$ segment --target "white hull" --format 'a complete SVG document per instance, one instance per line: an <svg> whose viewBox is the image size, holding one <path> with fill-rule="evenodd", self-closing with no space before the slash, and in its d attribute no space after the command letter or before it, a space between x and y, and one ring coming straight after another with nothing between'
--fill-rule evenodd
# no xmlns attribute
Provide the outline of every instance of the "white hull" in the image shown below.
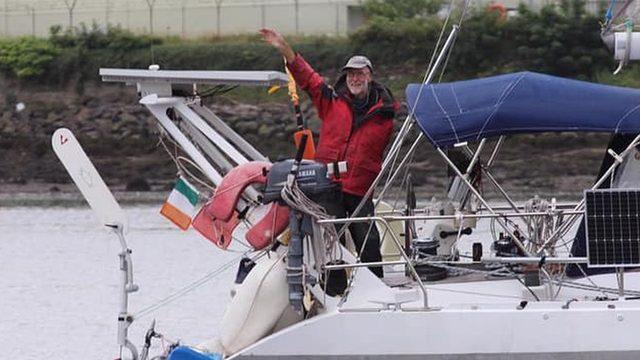
<svg viewBox="0 0 640 360"><path fill-rule="evenodd" d="M302 322L265 338L237 354L234 359L438 359L640 359L640 342L637 337L640 320L640 307L637 300L605 301L568 301L585 296L585 292L573 289L563 289L559 296L560 301L523 301L516 298L523 288L514 281L483 281L485 282L434 285L429 292L433 301L430 310L420 310L421 300L403 304L397 310L393 305L386 309L378 303L344 304L341 308ZM474 289L482 293L492 292L505 296L511 293L512 298L496 302L468 293L463 297L456 291ZM593 277L602 286L610 285L616 276L612 274ZM634 274L626 274L629 285L634 289L639 277Z"/></svg>
<svg viewBox="0 0 640 360"><path fill-rule="evenodd" d="M637 326L640 322L640 308L627 306L622 302L610 302L575 304L568 309L562 309L562 302L530 304L522 310L516 310L517 303L507 306L483 306L430 311L334 312L311 319L266 338L241 352L236 359L254 358L267 359L297 358L320 359L355 359L384 358L420 359L640 359L640 343L637 339Z"/></svg>

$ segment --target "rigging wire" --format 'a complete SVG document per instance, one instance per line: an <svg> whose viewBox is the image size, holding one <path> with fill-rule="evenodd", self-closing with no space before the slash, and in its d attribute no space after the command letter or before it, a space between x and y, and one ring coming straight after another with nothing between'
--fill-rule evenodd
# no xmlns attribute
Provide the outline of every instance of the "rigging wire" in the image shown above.
<svg viewBox="0 0 640 360"><path fill-rule="evenodd" d="M196 164L191 160L185 157L178 155L177 150L179 147L172 139L165 135L164 137L161 135L159 137L159 142L176 165L179 174L188 177L206 188L211 191L215 191L215 187L191 173L181 162L182 161L187 162L201 173L205 172ZM174 146L175 154L170 151L164 140L165 136ZM160 128L162 134L165 132Z"/></svg>
<svg viewBox="0 0 640 360"><path fill-rule="evenodd" d="M268 254L268 250L263 250L256 253L255 252L250 256L251 251L245 251L240 255L235 257L228 262L213 270L196 280L157 302L142 309L132 316L137 319L147 315L162 307L163 307L188 294L220 275L233 266L241 257L246 257L255 262Z"/></svg>
<svg viewBox="0 0 640 360"><path fill-rule="evenodd" d="M417 101L430 72L431 72L433 66L444 36L444 33L452 16L454 4L454 0L450 0L449 5L449 10L441 28L436 44L430 58L428 66L422 81L422 85L419 90L419 93L416 100ZM414 163L415 152L413 152L406 164L405 167L398 193L392 207L395 211L399 196L401 195L404 188L410 168L409 164ZM400 151L397 151L394 155L393 160L390 166L386 181L384 185L386 186L390 185L389 180L394 172L395 167L399 158ZM448 60L452 52L452 49L455 43L455 39L454 39L447 53L446 59L443 65L441 74L437 82L441 82L444 72L448 64ZM465 0L465 4L462 11L461 16L458 22L458 26L460 27L466 15L471 0ZM397 147L401 147L404 142L404 137L411 129L407 129L404 133L400 134L400 133L396 136L402 136L402 141ZM416 104L414 104L413 109L415 109Z"/></svg>
<svg viewBox="0 0 640 360"><path fill-rule="evenodd" d="M427 69L423 78L421 84L416 102L421 92L428 77L428 75L431 71L437 56L446 29L453 11L450 10L447 14L432 53L430 59ZM389 182L389 180L399 158L400 151L394 152L393 160L389 167L389 171L385 183L385 187ZM397 145L398 150L404 143L404 138L410 130L407 126L407 128L401 128L399 133L396 136L402 140ZM454 0L450 0L449 5L449 9L452 9L454 4ZM416 104L412 108L411 113L407 116L412 117Z"/></svg>
<svg viewBox="0 0 640 360"><path fill-rule="evenodd" d="M400 149L404 141L405 136L409 133L412 125L407 125L409 120L413 117L416 107L418 101L431 72L433 66L435 66L436 56L440 44L452 12L450 11L447 15L445 22L441 28L441 32L431 57L429 65L418 90L418 93L415 102L411 108L406 120L400 131L396 136L398 140L393 144L389 152L393 154L393 162L385 168L389 170L389 175L398 171L393 171L399 155ZM353 271L348 282L347 289L340 303L342 303L347 299L356 271ZM342 226L342 228L338 234L342 234L347 228L349 221ZM389 185L390 187L389 177L387 177L387 181L384 185L385 190ZM360 210L363 205L363 201L358 205L357 210ZM431 140L432 140L428 133L423 134ZM421 139L421 135L418 135L416 142ZM469 3L468 0L465 3L465 7L468 7ZM453 4L453 0L451 0L450 7L452 8ZM412 146L413 150L416 146ZM368 230L371 230L371 225ZM449 53L451 50L449 47Z"/></svg>
<svg viewBox="0 0 640 360"><path fill-rule="evenodd" d="M619 294L619 289L617 288L604 287L600 286L595 286L581 283L573 281L563 281L561 282L557 280L553 280L553 284L562 284L562 286L567 287L573 288L581 290L586 290L595 292L599 292L606 296L606 293L615 294ZM625 289L624 292L625 295L640 296L640 290L629 290Z"/></svg>
<svg viewBox="0 0 640 360"><path fill-rule="evenodd" d="M452 10L454 6L454 0L450 0L449 5L449 10L446 17L440 32L429 63L426 74L430 72L434 62L436 58L436 55L440 46L440 44L444 35L445 29L446 29L452 13L453 11ZM423 81L426 80L426 75Z"/></svg>
<svg viewBox="0 0 640 360"><path fill-rule="evenodd" d="M180 289L154 304L146 307L140 310L132 316L136 319L141 318L170 303L178 299L195 290L208 282L236 264L239 259L247 253L236 257L224 264L208 273L199 279L194 281L186 286Z"/></svg>
<svg viewBox="0 0 640 360"><path fill-rule="evenodd" d="M458 26L461 30L462 24L466 16L469 5L471 0L465 0L465 4L462 11L458 24ZM438 81L439 84L441 82L448 64L452 51L448 51L448 52L444 62L442 68ZM453 41L450 48L451 50L455 44L457 40L457 36Z"/></svg>

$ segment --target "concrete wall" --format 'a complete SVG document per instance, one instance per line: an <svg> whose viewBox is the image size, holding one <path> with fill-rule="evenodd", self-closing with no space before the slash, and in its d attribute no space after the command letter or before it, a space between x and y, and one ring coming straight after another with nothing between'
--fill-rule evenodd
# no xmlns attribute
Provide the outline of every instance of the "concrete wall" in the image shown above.
<svg viewBox="0 0 640 360"><path fill-rule="evenodd" d="M94 23L102 27L107 24L119 26L137 33L150 33L152 24L154 34L163 35L178 35L186 37L194 37L219 34L224 35L256 32L260 27L273 27L286 34L345 35L363 22L359 0L186 0L180 1L156 0L153 10L152 22L150 22L149 8L145 0L126 1L122 0L77 0L72 19L74 26L84 23L90 26ZM17 36L26 35L47 36L51 26L60 25L65 28L70 24L69 12L63 0L4 0L0 4L0 33L4 36Z"/></svg>

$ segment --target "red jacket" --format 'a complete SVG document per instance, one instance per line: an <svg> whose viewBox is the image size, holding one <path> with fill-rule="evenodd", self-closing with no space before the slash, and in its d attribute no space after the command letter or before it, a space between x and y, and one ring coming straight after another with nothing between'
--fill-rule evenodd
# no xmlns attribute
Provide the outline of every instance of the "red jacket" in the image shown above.
<svg viewBox="0 0 640 360"><path fill-rule="evenodd" d="M341 175L342 190L347 193L363 197L380 171L385 148L388 144L393 131L393 118L399 106L388 89L376 82L370 84L371 88L372 104L363 116L357 119L358 125L354 124L354 114L352 107L351 95L346 87L344 76L332 87L326 84L324 80L298 53L295 59L288 67L299 86L309 93L322 121L318 145L316 151L316 160L327 164L346 160L348 169L346 174Z"/></svg>

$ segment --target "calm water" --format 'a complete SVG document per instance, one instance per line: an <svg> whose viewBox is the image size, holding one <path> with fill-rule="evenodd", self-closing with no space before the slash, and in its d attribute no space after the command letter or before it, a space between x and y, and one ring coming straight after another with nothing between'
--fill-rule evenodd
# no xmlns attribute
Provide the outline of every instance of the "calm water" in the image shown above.
<svg viewBox="0 0 640 360"><path fill-rule="evenodd" d="M101 228L88 207L0 207L0 334L5 338L2 359L113 359L118 356L116 319L119 308L119 283L118 256L120 245L115 235ZM130 295L130 312L134 315L228 264L230 268L172 302L136 320L130 329L130 338L139 348L142 344L144 334L153 319L157 319L156 330L170 339L193 345L217 335L217 327L230 297L229 293L242 248L238 243L232 251L222 251L191 230L184 233L158 214L160 205L140 205L125 208L131 226L127 239L133 252L134 280L140 287L139 291ZM490 238L486 225L457 245L463 253L469 253L473 241L483 240L485 254L490 250ZM153 355L162 350L159 344L152 350Z"/></svg>
<svg viewBox="0 0 640 360"><path fill-rule="evenodd" d="M17 207L0 209L0 319L0 333L4 338L2 359L115 359L118 355L116 318L119 306L118 288L119 284L118 257L120 246L115 235L100 228L88 207L58 208ZM171 339L179 339L188 344L194 344L216 335L216 328L229 298L229 291L235 272L237 252L223 252L192 231L182 232L158 214L159 206L146 206L125 207L131 226L127 239L133 252L134 279L141 289L130 296L130 310L133 314L159 301L233 260L234 265L228 270L171 303L135 321L130 329L130 338L137 346L141 346L144 334L153 318L157 319L157 330Z"/></svg>

